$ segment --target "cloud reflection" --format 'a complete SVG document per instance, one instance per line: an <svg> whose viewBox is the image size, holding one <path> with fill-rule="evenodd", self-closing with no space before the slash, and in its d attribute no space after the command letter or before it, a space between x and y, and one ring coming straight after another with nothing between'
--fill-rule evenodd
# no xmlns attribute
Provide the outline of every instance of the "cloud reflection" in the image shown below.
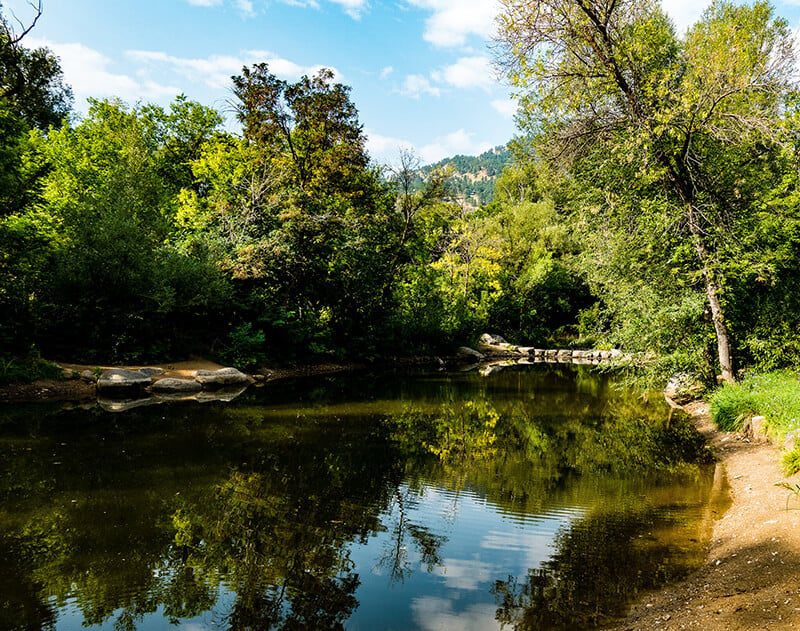
<svg viewBox="0 0 800 631"><path fill-rule="evenodd" d="M490 604L475 604L460 612L454 610L452 601L445 599L432 597L416 598L411 605L413 618L419 629L426 631L484 631L502 628L495 618L496 608Z"/></svg>

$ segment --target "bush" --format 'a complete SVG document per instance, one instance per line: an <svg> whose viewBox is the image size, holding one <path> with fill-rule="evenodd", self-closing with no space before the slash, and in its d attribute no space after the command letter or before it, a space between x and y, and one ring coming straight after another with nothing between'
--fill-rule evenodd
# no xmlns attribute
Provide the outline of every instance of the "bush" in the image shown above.
<svg viewBox="0 0 800 631"><path fill-rule="evenodd" d="M44 360L35 355L21 358L8 356L0 356L0 385L12 383L28 383L38 379L61 379L63 375L61 367L54 363Z"/></svg>

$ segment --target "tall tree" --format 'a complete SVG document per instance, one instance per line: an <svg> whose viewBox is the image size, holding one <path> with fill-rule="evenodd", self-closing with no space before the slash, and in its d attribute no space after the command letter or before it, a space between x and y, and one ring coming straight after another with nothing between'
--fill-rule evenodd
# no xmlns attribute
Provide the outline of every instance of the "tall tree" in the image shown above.
<svg viewBox="0 0 800 631"><path fill-rule="evenodd" d="M44 130L51 126L60 126L70 110L72 102L71 88L63 83L63 76L58 59L46 48L30 49L24 46L23 40L35 26L42 13L42 0L38 0L35 4L31 3L35 16L26 24L20 23L16 29L11 19L2 15L2 3L0 3L0 101L13 105L13 110L32 126Z"/></svg>
<svg viewBox="0 0 800 631"><path fill-rule="evenodd" d="M706 297L716 336L719 367L724 381L734 380L732 343L724 306L726 271L736 259L736 231L747 221L758 186L759 169L783 141L782 100L792 89L793 58L791 33L785 21L776 18L766 1L740 7L723 1L714 2L683 39L678 38L670 21L654 0L502 0L499 37L503 52L502 61L512 82L523 91L523 121L528 131L548 138L541 151L551 160L571 168L590 157L596 170L626 168L633 177L632 192L655 183L662 184L661 226L692 243L693 255L684 271L698 275ZM628 220L637 221L635 212Z"/></svg>

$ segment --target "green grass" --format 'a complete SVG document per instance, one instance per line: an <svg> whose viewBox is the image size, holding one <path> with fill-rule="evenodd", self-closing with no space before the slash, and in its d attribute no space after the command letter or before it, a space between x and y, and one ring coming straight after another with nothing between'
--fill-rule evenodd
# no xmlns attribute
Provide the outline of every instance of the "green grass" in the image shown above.
<svg viewBox="0 0 800 631"><path fill-rule="evenodd" d="M749 376L737 384L723 386L714 392L710 400L711 416L719 428L725 431L743 431L753 416L765 416L768 436L776 440L782 440L788 432L800 428L800 374L794 371L779 371Z"/></svg>
<svg viewBox="0 0 800 631"><path fill-rule="evenodd" d="M783 441L787 433L800 428L800 373L786 370L752 375L733 385L725 385L716 390L710 398L710 410L712 418L718 427L724 431L746 431L749 427L750 419L755 416L765 416L765 428L768 436L775 442L779 443ZM788 476L800 471L800 447L785 453L783 457L783 470Z"/></svg>
<svg viewBox="0 0 800 631"><path fill-rule="evenodd" d="M23 358L4 356L0 355L0 385L15 383L28 383L38 379L59 379L63 378L63 372L60 366L51 362L46 361L38 357L29 357Z"/></svg>

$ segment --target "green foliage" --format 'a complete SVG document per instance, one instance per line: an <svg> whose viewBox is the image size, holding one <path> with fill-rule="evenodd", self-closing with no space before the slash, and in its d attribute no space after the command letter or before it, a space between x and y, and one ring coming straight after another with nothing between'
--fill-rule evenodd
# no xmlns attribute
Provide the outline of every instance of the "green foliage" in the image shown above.
<svg viewBox="0 0 800 631"><path fill-rule="evenodd" d="M791 476L800 472L800 449L796 445L793 449L785 451L782 456L782 467L783 473L787 476ZM800 485L795 484L789 489L800 499Z"/></svg>
<svg viewBox="0 0 800 631"><path fill-rule="evenodd" d="M38 379L61 379L63 371L59 365L43 360L36 354L25 357L0 355L0 385L12 383L28 383Z"/></svg>
<svg viewBox="0 0 800 631"><path fill-rule="evenodd" d="M88 116L78 127L58 130L38 139L38 147L52 168L43 181L42 206L28 216L42 232L53 235L50 254L36 301L37 342L43 352L90 361L129 361L208 348L214 340L209 337L224 317L230 288L212 260L191 257L169 244L180 181L163 179L164 171L175 173L168 165L187 159L186 151L175 153L173 148L186 140L174 130L181 129L180 112L191 118L199 109L180 98L169 116L153 107L131 111L119 102L94 101ZM212 130L187 119L186 125L195 129L193 142L201 142ZM211 115L205 119L212 128L220 121Z"/></svg>
<svg viewBox="0 0 800 631"><path fill-rule="evenodd" d="M590 260L597 253L603 263L606 240L621 252L639 249L630 268L614 266L620 277L601 267L595 275L603 298L608 306L621 287L612 284L616 279L627 280L628 290L644 269L659 289L669 283L704 296L709 308L708 324L715 337L720 372L725 380L733 381L733 355L728 302L734 276L751 261L744 243L764 193L775 181L774 167L787 141L783 102L792 91L793 54L789 26L764 2L740 6L715 1L681 40L658 3L644 0L606 4L571 0L504 0L499 26L509 78L520 90L522 127L536 139L539 152L554 168L567 172L583 199L570 200L583 214L584 232L595 242L584 249ZM588 192L594 203L586 204Z"/></svg>
<svg viewBox="0 0 800 631"><path fill-rule="evenodd" d="M710 400L710 407L712 418L719 428L728 431L740 431L748 428L749 420L754 416L765 416L767 432L776 439L782 439L787 432L800 428L800 379L795 371L777 371L769 373L747 375L740 383L733 385L725 385L714 392Z"/></svg>
<svg viewBox="0 0 800 631"><path fill-rule="evenodd" d="M0 5L0 106L7 106L30 126L44 131L51 126L59 127L70 111L72 100L71 89L62 83L63 77L58 59L46 48L29 49L24 46L25 29L17 34L14 30L15 24L2 14L2 5Z"/></svg>
<svg viewBox="0 0 800 631"><path fill-rule="evenodd" d="M266 364L267 357L265 351L266 336L263 330L254 330L253 323L247 322L233 329L229 334L227 343L219 354L219 358L227 365L234 366L243 370L261 367Z"/></svg>

